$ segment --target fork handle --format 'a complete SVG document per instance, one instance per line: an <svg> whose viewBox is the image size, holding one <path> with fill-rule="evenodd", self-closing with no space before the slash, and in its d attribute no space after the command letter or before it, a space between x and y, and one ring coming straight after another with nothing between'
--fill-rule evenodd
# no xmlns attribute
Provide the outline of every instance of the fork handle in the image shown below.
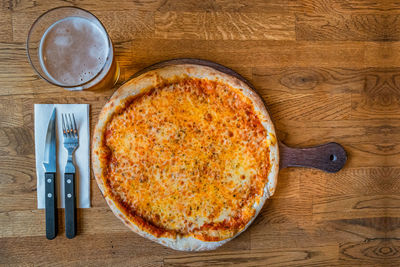
<svg viewBox="0 0 400 267"><path fill-rule="evenodd" d="M65 199L65 225L66 237L70 239L76 236L76 211L75 178L75 173L65 173L64 177Z"/></svg>
<svg viewBox="0 0 400 267"><path fill-rule="evenodd" d="M54 173L50 173L46 172L45 175L45 211L46 233L46 238L50 240L55 238L57 234L57 202L55 190L55 180L56 174Z"/></svg>

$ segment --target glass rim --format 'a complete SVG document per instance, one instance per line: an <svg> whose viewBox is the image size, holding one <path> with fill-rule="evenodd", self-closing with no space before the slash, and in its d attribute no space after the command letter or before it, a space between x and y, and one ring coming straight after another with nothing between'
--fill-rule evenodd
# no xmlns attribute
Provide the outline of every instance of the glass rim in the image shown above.
<svg viewBox="0 0 400 267"><path fill-rule="evenodd" d="M49 83L56 86L66 88L72 88L81 87L86 85L90 83L98 77L104 70L108 62L111 53L113 53L112 49L113 49L112 43L108 33L102 22L94 14L89 11L79 7L71 6L61 6L50 9L43 13L34 21L29 30L27 39L26 43L26 47L28 59L30 64L38 75L43 79ZM35 66L32 61L29 48L30 41L32 30L33 32L34 27L38 21L46 15L53 11L63 9L67 9L65 8L76 9L85 12L92 16L97 20L104 31L106 33L108 42L109 52L103 65L97 74L92 78L86 82L74 85L65 85L53 82L42 75Z"/></svg>

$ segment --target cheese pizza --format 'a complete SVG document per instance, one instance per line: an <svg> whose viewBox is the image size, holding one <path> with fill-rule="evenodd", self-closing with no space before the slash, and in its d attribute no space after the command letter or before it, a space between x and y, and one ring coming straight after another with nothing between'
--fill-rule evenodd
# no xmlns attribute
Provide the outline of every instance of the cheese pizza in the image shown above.
<svg viewBox="0 0 400 267"><path fill-rule="evenodd" d="M273 194L276 186L279 159L277 142L272 122L260 97L245 83L236 78L208 67L198 65L184 64L165 67L147 72L131 80L118 89L102 110L93 136L92 165L97 182L110 208L133 231L152 240L177 250L205 250L214 249L232 239L246 229L257 215L267 198Z"/></svg>

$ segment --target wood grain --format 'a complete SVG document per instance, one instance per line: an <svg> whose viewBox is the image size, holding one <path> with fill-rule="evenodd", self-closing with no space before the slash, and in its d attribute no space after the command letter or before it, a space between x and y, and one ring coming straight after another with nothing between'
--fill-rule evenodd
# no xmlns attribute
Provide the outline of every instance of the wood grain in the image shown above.
<svg viewBox="0 0 400 267"><path fill-rule="evenodd" d="M13 31L11 20L11 13L4 11L0 11L0 23L2 26L3 24L2 29L0 32L0 42L7 42L12 41L13 37L12 29Z"/></svg>
<svg viewBox="0 0 400 267"><path fill-rule="evenodd" d="M0 264L23 266L51 265L174 266L217 266L221 265L262 266L400 266L400 259L400 18L400 2L395 0L269 0L207 0L203 1L147 0L118 0L104 1L84 0L52 1L2 0L0 8L0 147ZM33 107L35 103L90 103L90 123L92 132L101 109L116 88L141 69L157 62L179 57L207 59L222 64L236 71L250 81L267 104L280 140L290 146L307 147L333 141L342 144L348 153L348 160L343 170L333 174L302 168L288 168L280 171L275 195L269 199L252 225L239 237L214 251L195 253L177 252L142 238L129 230L111 212L91 176L91 209L78 209L78 236L70 241L65 237L63 211L59 210L59 236L50 242L45 238L44 211L36 209L36 176L34 150ZM55 87L41 80L28 63L25 47L27 33L32 22L46 10L62 5L72 5L88 9L102 20L113 41L117 60L121 68L121 77L116 87L100 92L93 91L73 92Z"/></svg>
<svg viewBox="0 0 400 267"><path fill-rule="evenodd" d="M197 1L193 2L181 1L165 1L159 9L161 11L202 11L217 12L215 11L250 13L259 12L261 11L267 13L278 13L293 14L294 11L298 10L301 6L299 2L295 0L281 0L283 1L275 0L268 1L258 0L250 1L238 0L234 1L226 0L222 0L212 1L209 0L205 1Z"/></svg>
<svg viewBox="0 0 400 267"><path fill-rule="evenodd" d="M344 262L352 264L362 264L369 265L379 263L385 266L394 266L399 264L399 255L398 250L400 246L400 242L397 238L388 239L390 238L374 238L370 239L366 239L363 243L355 243L347 242L340 245L340 259Z"/></svg>
<svg viewBox="0 0 400 267"><path fill-rule="evenodd" d="M227 253L216 252L212 253L200 253L192 255L174 256L167 256L164 260L165 266L179 266L183 265L188 266L197 266L201 265L208 266L228 266L233 264L237 264L243 266L265 266L265 264L273 266L285 266L290 262L294 262L297 266L312 265L324 266L334 264L337 258L337 253L332 246L326 246L322 247L310 247L306 249L299 248L287 249L282 249L260 250L255 249L238 254L233 252Z"/></svg>
<svg viewBox="0 0 400 267"><path fill-rule="evenodd" d="M348 195L344 196L340 195L338 196L322 197L313 201L313 219L318 221L322 220L345 219L357 218L364 217L362 218L387 217L395 217L398 212L400 202L400 198L395 195L384 195L362 196L354 196Z"/></svg>
<svg viewBox="0 0 400 267"><path fill-rule="evenodd" d="M394 0L385 0L381 1L369 0L349 0L345 1L335 0L302 0L304 1L299 1L301 6L301 10L305 12L310 14L317 13L324 13L357 14L386 14L399 13L400 9L400 5L398 1Z"/></svg>
<svg viewBox="0 0 400 267"><path fill-rule="evenodd" d="M313 40L318 41L339 40L348 41L346 40L361 41L398 41L400 38L400 32L399 28L400 24L400 15L372 14L311 14L298 14L296 17L296 40Z"/></svg>
<svg viewBox="0 0 400 267"><path fill-rule="evenodd" d="M295 40L294 23L294 17L289 15L254 13L200 12L157 12L155 15L155 35L160 38L167 39L222 40Z"/></svg>

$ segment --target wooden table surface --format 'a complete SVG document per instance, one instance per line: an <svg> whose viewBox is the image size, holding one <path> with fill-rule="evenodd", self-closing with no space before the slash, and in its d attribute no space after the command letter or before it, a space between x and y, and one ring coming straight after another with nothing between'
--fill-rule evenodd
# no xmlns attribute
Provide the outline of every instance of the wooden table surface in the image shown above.
<svg viewBox="0 0 400 267"><path fill-rule="evenodd" d="M2 0L0 15L0 264L37 265L205 265L210 266L226 264L287 266L292 265L400 266L400 41L400 5L398 0L377 1L373 0L251 0L181 1L157 0L66 1L54 0ZM27 61L25 42L30 24L44 11L60 5L74 5L90 10L104 23L115 45L117 59L121 67L120 85L141 68L166 59L189 57L211 60L236 70L251 82L266 101L276 125L279 138L290 146L310 146L332 141L342 144L348 152L349 158L345 168L337 174L328 174L317 170L297 168L280 170L277 193L268 201L251 227L237 238L215 251L194 253L177 252L147 240L130 231L115 217L106 204L93 178L91 184L92 208L79 210L78 236L70 241L64 237L63 212L60 212L59 235L50 242L45 237L44 210L36 210L36 184L33 123L33 103L90 103L91 130L95 125L100 109L115 90L72 92L49 85L37 76Z"/></svg>

